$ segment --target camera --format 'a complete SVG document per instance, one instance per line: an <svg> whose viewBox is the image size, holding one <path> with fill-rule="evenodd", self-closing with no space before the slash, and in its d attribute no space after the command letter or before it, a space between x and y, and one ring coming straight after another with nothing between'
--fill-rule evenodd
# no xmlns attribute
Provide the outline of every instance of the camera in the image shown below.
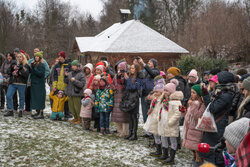
<svg viewBox="0 0 250 167"><path fill-rule="evenodd" d="M122 69L121 71L120 69L120 73L126 73L126 71Z"/></svg>

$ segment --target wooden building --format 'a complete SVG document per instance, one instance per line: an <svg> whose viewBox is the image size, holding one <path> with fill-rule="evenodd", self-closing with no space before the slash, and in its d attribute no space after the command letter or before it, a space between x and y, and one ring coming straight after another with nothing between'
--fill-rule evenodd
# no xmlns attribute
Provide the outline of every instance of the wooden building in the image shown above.
<svg viewBox="0 0 250 167"><path fill-rule="evenodd" d="M176 60L180 57L181 54L185 54L189 53L188 51L172 41L162 35L149 27L145 25L138 20L130 20L123 23L116 23L102 32L97 35L93 37L76 37L74 45L74 53L78 55L80 61L84 64L89 62L94 64L98 62L99 58L102 56L106 56L109 62L113 65L118 61L125 58L128 63L132 63L132 60L136 57L140 56L146 61L152 58L157 59L161 70L164 70L170 66L174 65Z"/></svg>

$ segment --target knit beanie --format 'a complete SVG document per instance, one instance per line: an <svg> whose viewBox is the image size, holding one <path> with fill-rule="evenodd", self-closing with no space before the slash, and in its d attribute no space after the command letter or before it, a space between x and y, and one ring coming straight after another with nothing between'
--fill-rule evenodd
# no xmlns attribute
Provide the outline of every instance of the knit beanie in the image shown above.
<svg viewBox="0 0 250 167"><path fill-rule="evenodd" d="M218 83L218 77L219 76L215 75L210 79L208 80L210 81L214 81L212 82Z"/></svg>
<svg viewBox="0 0 250 167"><path fill-rule="evenodd" d="M71 63L72 66L79 66L79 61L77 60L73 60Z"/></svg>
<svg viewBox="0 0 250 167"><path fill-rule="evenodd" d="M92 94L92 90L90 89L85 89L84 92L85 93L89 96Z"/></svg>
<svg viewBox="0 0 250 167"><path fill-rule="evenodd" d="M92 73L93 69L93 65L91 63L87 63L83 68L83 69L88 68L89 68L89 69Z"/></svg>
<svg viewBox="0 0 250 167"><path fill-rule="evenodd" d="M104 65L99 65L95 68L101 70L103 73L104 71L104 67L105 69Z"/></svg>
<svg viewBox="0 0 250 167"><path fill-rule="evenodd" d="M41 59L43 58L43 51L41 51L36 53L34 53L36 54L33 56L38 57Z"/></svg>
<svg viewBox="0 0 250 167"><path fill-rule="evenodd" d="M192 89L200 96L202 96L201 86L198 84L195 85L190 88Z"/></svg>
<svg viewBox="0 0 250 167"><path fill-rule="evenodd" d="M243 81L242 86L243 88L250 91L250 77L247 78Z"/></svg>
<svg viewBox="0 0 250 167"><path fill-rule="evenodd" d="M165 72L161 71L160 70L160 75L165 79L166 79L166 75Z"/></svg>
<svg viewBox="0 0 250 167"><path fill-rule="evenodd" d="M192 77L197 78L198 76L198 72L194 69L192 69L188 75L188 77Z"/></svg>
<svg viewBox="0 0 250 167"><path fill-rule="evenodd" d="M20 49L19 48L15 48L14 51L15 52L20 53Z"/></svg>
<svg viewBox="0 0 250 167"><path fill-rule="evenodd" d="M164 90L164 84L160 83L156 85L155 84L154 91L160 92L163 92Z"/></svg>
<svg viewBox="0 0 250 167"><path fill-rule="evenodd" d="M127 63L126 62L122 62L120 63L119 63L117 67L125 71L127 71Z"/></svg>
<svg viewBox="0 0 250 167"><path fill-rule="evenodd" d="M60 90L59 92L58 90L58 94L64 94L64 92Z"/></svg>
<svg viewBox="0 0 250 167"><path fill-rule="evenodd" d="M64 58L65 60L66 56L66 55L64 51L60 51L62 52L59 52L59 56Z"/></svg>
<svg viewBox="0 0 250 167"><path fill-rule="evenodd" d="M163 77L160 75L159 75L155 77L154 80L155 85L159 84L160 83L164 84L165 86L165 81Z"/></svg>
<svg viewBox="0 0 250 167"><path fill-rule="evenodd" d="M175 76L179 75L180 71L180 69L176 67L171 67L166 71L169 73L173 74Z"/></svg>
<svg viewBox="0 0 250 167"><path fill-rule="evenodd" d="M177 79L173 79L169 82L171 83L166 84L164 87L164 91L170 92L171 94L175 92L176 91L176 87L180 84L179 83Z"/></svg>
<svg viewBox="0 0 250 167"><path fill-rule="evenodd" d="M250 75L250 74L244 74L246 75L242 75L239 79L240 82L241 80L241 82L248 78Z"/></svg>
<svg viewBox="0 0 250 167"><path fill-rule="evenodd" d="M231 145L236 149L237 149L240 143L244 137L245 137L249 130L249 127L250 119L245 117L233 122L227 126L226 126L223 137L227 140L230 145Z"/></svg>
<svg viewBox="0 0 250 167"><path fill-rule="evenodd" d="M158 61L156 59L152 58L151 57L150 62L151 60L154 66L154 68L156 68L158 64Z"/></svg>
<svg viewBox="0 0 250 167"><path fill-rule="evenodd" d="M210 72L210 74L215 75L221 72L222 71L218 68L214 68L216 69L212 69Z"/></svg>
<svg viewBox="0 0 250 167"><path fill-rule="evenodd" d="M96 65L96 67L100 65L105 66L104 62L98 62Z"/></svg>

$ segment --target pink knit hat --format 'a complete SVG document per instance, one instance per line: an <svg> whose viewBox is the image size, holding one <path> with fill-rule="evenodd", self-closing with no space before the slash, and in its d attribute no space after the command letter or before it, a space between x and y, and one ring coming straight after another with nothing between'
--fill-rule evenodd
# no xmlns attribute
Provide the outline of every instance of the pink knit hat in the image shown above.
<svg viewBox="0 0 250 167"><path fill-rule="evenodd" d="M117 68L121 68L122 70L127 71L127 63L126 62L122 62L118 64Z"/></svg>
<svg viewBox="0 0 250 167"><path fill-rule="evenodd" d="M194 69L192 69L188 75L188 77L192 77L197 78L198 76L198 72Z"/></svg>
<svg viewBox="0 0 250 167"><path fill-rule="evenodd" d="M165 79L166 79L166 75L165 72L161 71L160 70L160 75Z"/></svg>
<svg viewBox="0 0 250 167"><path fill-rule="evenodd" d="M215 75L210 79L208 80L210 81L214 81L212 82L218 83L218 77L219 76Z"/></svg>
<svg viewBox="0 0 250 167"><path fill-rule="evenodd" d="M92 94L92 90L90 89L85 89L84 93L85 93L89 96Z"/></svg>
<svg viewBox="0 0 250 167"><path fill-rule="evenodd" d="M160 83L156 85L155 84L154 91L160 92L163 92L164 90L164 84Z"/></svg>
<svg viewBox="0 0 250 167"><path fill-rule="evenodd" d="M170 92L171 94L175 92L176 91L176 87L180 84L179 83L177 79L173 79L169 82L171 83L166 84L164 87L164 91Z"/></svg>
<svg viewBox="0 0 250 167"><path fill-rule="evenodd" d="M101 70L103 72L105 67L103 65L99 65L95 68Z"/></svg>

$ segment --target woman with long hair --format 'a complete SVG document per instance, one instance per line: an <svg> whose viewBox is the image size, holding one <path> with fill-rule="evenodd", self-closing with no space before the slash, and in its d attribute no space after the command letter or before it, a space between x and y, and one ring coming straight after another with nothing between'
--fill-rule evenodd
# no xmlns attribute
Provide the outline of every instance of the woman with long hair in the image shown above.
<svg viewBox="0 0 250 167"><path fill-rule="evenodd" d="M26 86L28 78L29 72L30 74L30 69L25 55L21 53L20 52L17 56L17 63L13 63L9 69L10 80L10 84L9 84L6 97L7 99L8 113L3 116L14 116L13 109L13 95L14 95L16 91L18 91L20 104L19 107L19 112L18 116L21 117L22 117L22 113L24 109L25 93Z"/></svg>
<svg viewBox="0 0 250 167"><path fill-rule="evenodd" d="M242 86L243 90L244 98L238 109L237 118L238 119L243 118L241 117L245 117L250 118L250 77L249 77L243 81Z"/></svg>

